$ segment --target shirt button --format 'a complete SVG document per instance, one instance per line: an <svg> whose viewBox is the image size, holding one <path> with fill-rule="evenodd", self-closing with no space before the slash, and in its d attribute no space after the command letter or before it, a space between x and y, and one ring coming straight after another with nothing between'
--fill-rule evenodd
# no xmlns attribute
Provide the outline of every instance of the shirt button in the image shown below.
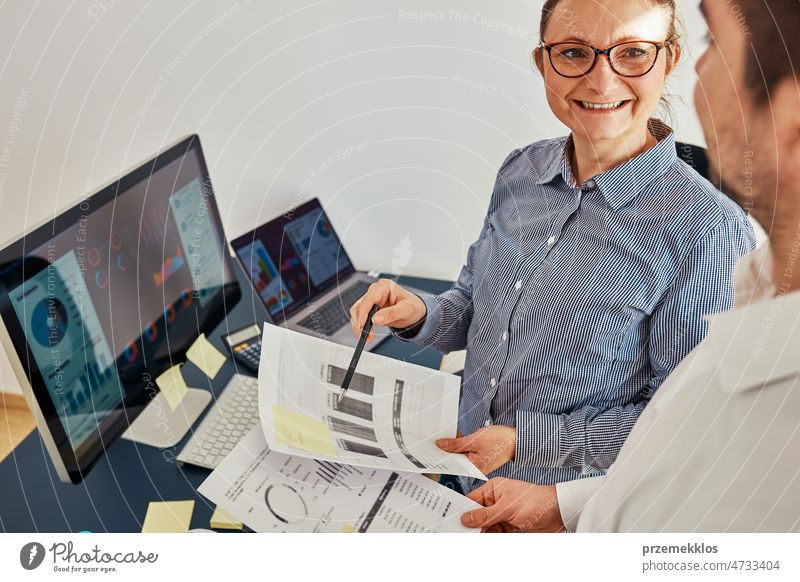
<svg viewBox="0 0 800 582"><path fill-rule="evenodd" d="M596 184L594 180L592 179L590 179L585 182L585 186L587 189L591 189L595 188Z"/></svg>
<svg viewBox="0 0 800 582"><path fill-rule="evenodd" d="M522 285L522 281L520 280L518 280L515 284L515 289L517 290L521 289Z"/></svg>
<svg viewBox="0 0 800 582"><path fill-rule="evenodd" d="M552 246L556 241L556 240L555 236L552 236L547 240L548 246Z"/></svg>
<svg viewBox="0 0 800 582"><path fill-rule="evenodd" d="M488 427L491 426L492 423L490 419L488 420L486 420L484 424L484 427Z"/></svg>
<svg viewBox="0 0 800 582"><path fill-rule="evenodd" d="M495 378L491 378L490 383L491 386L494 387L496 386L497 382Z"/></svg>
<svg viewBox="0 0 800 582"><path fill-rule="evenodd" d="M508 336L507 332L503 332L502 336L502 340L503 342L507 341Z"/></svg>

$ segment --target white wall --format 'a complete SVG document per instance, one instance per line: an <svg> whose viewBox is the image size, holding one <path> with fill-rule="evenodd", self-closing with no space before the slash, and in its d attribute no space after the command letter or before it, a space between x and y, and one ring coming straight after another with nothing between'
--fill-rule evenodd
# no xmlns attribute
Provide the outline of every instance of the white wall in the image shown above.
<svg viewBox="0 0 800 582"><path fill-rule="evenodd" d="M323 200L357 267L454 279L472 240L477 237L499 163L514 147L566 132L547 109L540 80L532 69L528 53L537 43L541 1L411 0L211 0L168 2L121 0L82 0L66 3L9 0L0 5L0 161L0 239L11 238L187 132L201 135L229 239L315 194ZM703 143L691 106L691 65L704 30L693 1L681 5L689 33L687 57L671 87L686 103L675 102L678 138ZM0 355L0 390L17 391L6 360ZM425 21L410 13L421 10L432 12Z"/></svg>

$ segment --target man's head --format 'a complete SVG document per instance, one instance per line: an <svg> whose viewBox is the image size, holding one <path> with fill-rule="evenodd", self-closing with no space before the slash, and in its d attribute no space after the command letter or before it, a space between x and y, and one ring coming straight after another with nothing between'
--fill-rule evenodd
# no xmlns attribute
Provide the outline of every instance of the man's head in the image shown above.
<svg viewBox="0 0 800 582"><path fill-rule="evenodd" d="M701 7L708 24L709 36L707 49L697 64L698 82L695 94L695 104L707 141L712 169L726 186L734 191L741 204L772 234L778 229L796 229L800 202L800 90L794 67L800 64L800 2L796 0L702 0Z"/></svg>

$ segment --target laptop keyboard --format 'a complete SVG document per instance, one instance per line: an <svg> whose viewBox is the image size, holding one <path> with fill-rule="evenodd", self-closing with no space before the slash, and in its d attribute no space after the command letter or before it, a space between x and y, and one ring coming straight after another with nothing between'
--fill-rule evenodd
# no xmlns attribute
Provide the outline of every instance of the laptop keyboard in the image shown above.
<svg viewBox="0 0 800 582"><path fill-rule="evenodd" d="M363 281L359 281L341 292L338 297L333 298L322 306L300 321L298 325L325 336L332 336L343 327L349 323L349 308L368 290L370 283Z"/></svg>

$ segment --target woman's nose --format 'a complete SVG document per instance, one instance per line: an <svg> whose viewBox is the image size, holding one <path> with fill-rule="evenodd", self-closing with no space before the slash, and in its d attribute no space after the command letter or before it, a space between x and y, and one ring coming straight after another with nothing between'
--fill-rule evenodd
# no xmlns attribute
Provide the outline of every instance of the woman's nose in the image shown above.
<svg viewBox="0 0 800 582"><path fill-rule="evenodd" d="M604 54L599 54L592 70L585 76L586 79L598 93L602 93L606 89L615 86L619 81L618 76L611 67L608 55Z"/></svg>

